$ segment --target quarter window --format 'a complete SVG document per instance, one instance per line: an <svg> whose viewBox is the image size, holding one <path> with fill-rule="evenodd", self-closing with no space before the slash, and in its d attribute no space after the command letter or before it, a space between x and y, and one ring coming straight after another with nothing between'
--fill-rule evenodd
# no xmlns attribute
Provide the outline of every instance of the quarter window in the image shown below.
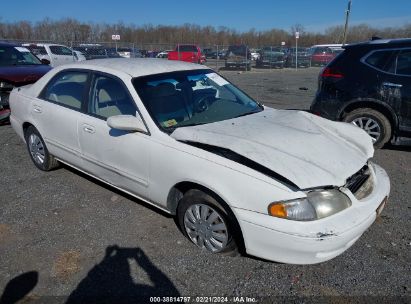
<svg viewBox="0 0 411 304"><path fill-rule="evenodd" d="M368 56L365 61L368 64L380 70L393 73L395 70L395 61L393 60L395 51L391 50L387 51L377 51Z"/></svg>
<svg viewBox="0 0 411 304"><path fill-rule="evenodd" d="M101 118L106 119L111 116L118 115L136 115L136 108L133 101L125 88L119 80L101 75L97 75L93 83L91 98L89 104L88 113Z"/></svg>
<svg viewBox="0 0 411 304"><path fill-rule="evenodd" d="M47 100L64 106L73 109L80 110L81 108L84 92L87 83L88 73L82 72L70 71L72 72L64 72L59 74L52 79L46 87L42 94L42 98Z"/></svg>
<svg viewBox="0 0 411 304"><path fill-rule="evenodd" d="M411 51L407 50L408 51L402 51L399 55L397 59L397 67L396 74L406 75L410 75L411 77Z"/></svg>

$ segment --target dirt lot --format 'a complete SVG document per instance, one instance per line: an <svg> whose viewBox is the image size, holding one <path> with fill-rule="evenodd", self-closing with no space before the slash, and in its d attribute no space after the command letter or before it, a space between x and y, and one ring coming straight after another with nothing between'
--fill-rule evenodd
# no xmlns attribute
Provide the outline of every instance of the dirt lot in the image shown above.
<svg viewBox="0 0 411 304"><path fill-rule="evenodd" d="M409 303L411 287L411 223L411 153L409 148L387 148L376 152L374 160L386 169L391 179L392 187L390 200L382 215L354 246L342 255L328 262L307 266L278 264L249 257L231 257L208 254L200 251L182 236L171 217L136 200L66 167L47 173L37 170L31 162L24 144L17 137L10 126L0 126L0 190L0 295L9 282L8 289L15 287L14 294L25 294L31 290L26 297L27 302L87 302L88 296L99 297L99 302L123 302L142 303L142 296L186 296L195 301L210 302L214 299L195 297L226 296L233 302L233 296L254 297L257 302L281 302L291 300L304 303L317 301L345 303L349 300L354 301ZM254 70L250 72L224 71L223 74L256 99L274 107L308 109L315 92L319 69L311 68L296 71L291 69L277 70ZM154 298L159 303L168 299Z"/></svg>

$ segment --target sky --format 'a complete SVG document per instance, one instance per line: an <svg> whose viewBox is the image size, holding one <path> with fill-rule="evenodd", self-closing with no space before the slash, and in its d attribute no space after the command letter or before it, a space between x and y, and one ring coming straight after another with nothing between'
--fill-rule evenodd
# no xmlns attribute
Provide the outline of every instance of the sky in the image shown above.
<svg viewBox="0 0 411 304"><path fill-rule="evenodd" d="M348 0L250 0L218 0L149 0L145 1L133 0L110 1L82 0L57 1L53 0L38 0L34 1L27 1L23 4L19 1L3 1L1 7L0 22L11 22L25 20L36 22L48 17L54 20L69 17L85 22L104 23L113 23L122 22L126 24L142 25L147 24L160 25L181 25L185 23L197 24L202 26L211 25L216 27L225 26L243 32L253 28L257 30L265 30L273 28L280 28L288 31L296 23L302 24L306 30L320 32L329 26L342 25L344 21ZM378 27L401 26L407 23L411 23L411 0L352 0L352 10L350 18L350 24L367 23L372 26Z"/></svg>

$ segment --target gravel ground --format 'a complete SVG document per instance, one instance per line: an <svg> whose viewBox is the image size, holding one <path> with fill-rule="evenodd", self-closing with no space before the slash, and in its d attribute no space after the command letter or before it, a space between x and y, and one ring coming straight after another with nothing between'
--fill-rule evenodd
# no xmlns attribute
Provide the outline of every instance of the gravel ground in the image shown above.
<svg viewBox="0 0 411 304"><path fill-rule="evenodd" d="M15 299L7 298L7 294L26 295L24 303L78 302L90 303L88 296L97 298L99 303L143 302L150 299L141 296L184 296L200 302L210 302L215 299L194 297L227 296L229 301L234 301L236 296L248 297L257 302L323 302L328 303L365 302L410 303L411 243L410 204L411 190L411 148L388 148L376 151L374 160L386 169L391 179L392 187L390 200L383 213L369 230L345 253L331 261L316 265L305 266L280 264L243 256L233 257L208 254L200 251L185 239L176 226L173 218L145 204L66 167L47 173L37 170L31 162L25 147L9 126L0 126L0 183L1 187L0 210L0 295L6 287L9 292L3 294L3 303L12 303ZM319 69L310 68L301 70L254 70L250 72L224 71L223 74L252 96L265 104L280 108L308 109L315 92ZM151 301L163 302L168 299L155 298Z"/></svg>

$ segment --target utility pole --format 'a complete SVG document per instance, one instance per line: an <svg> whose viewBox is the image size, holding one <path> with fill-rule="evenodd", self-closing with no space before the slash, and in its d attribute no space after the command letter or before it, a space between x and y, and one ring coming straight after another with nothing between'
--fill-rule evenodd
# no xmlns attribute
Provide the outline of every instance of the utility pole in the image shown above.
<svg viewBox="0 0 411 304"><path fill-rule="evenodd" d="M352 0L349 0L348 3L348 7L346 11L346 15L345 22L344 32L342 44L345 45L346 43L347 34L348 26L349 17L351 10L351 8Z"/></svg>

